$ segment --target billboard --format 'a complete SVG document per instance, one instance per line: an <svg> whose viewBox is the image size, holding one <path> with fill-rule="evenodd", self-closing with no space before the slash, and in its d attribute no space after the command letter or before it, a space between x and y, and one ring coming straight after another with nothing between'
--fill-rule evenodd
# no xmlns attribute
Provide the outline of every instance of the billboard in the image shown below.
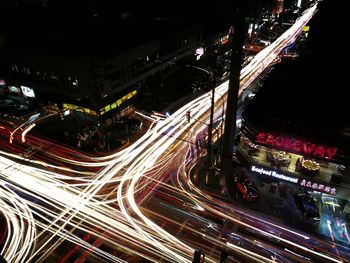
<svg viewBox="0 0 350 263"><path fill-rule="evenodd" d="M26 86L21 86L21 89L24 96L32 98L35 98L34 90L33 89Z"/></svg>

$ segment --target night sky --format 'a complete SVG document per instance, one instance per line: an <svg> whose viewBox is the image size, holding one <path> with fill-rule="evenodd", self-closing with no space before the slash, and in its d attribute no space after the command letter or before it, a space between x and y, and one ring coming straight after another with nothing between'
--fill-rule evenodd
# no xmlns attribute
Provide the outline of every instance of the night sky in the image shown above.
<svg viewBox="0 0 350 263"><path fill-rule="evenodd" d="M347 130L350 126L350 119L348 118L350 93L348 75L348 69L344 63L348 56L347 47L342 40L346 24L340 21L344 18L334 1L325 1L320 4L320 9L310 24L310 32L308 40L301 48L301 56L297 61L283 63L277 66L265 82L262 88L248 108L246 115L264 127L268 123L275 123L279 129L288 132L293 131L301 135L312 136L318 134L320 138L334 132ZM336 13L340 16L336 19L329 19ZM343 136L336 139L345 140ZM286 120L281 122L277 120Z"/></svg>

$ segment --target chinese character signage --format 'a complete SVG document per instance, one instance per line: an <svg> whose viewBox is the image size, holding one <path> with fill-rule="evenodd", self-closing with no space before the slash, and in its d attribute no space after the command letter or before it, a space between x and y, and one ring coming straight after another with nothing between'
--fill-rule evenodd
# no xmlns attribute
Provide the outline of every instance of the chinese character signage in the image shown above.
<svg viewBox="0 0 350 263"><path fill-rule="evenodd" d="M311 190L317 191L319 192L326 193L331 195L335 195L336 193L336 188L334 187L329 186L325 185L326 184L312 182L311 180L303 179L302 181L301 179L300 186L302 186L308 188Z"/></svg>

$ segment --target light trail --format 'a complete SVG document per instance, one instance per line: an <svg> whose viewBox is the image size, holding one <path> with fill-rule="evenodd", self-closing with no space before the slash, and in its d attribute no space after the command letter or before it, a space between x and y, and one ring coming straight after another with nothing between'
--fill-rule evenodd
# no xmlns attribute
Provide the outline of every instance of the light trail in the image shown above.
<svg viewBox="0 0 350 263"><path fill-rule="evenodd" d="M81 167L104 167L96 174L80 172L70 169L62 168L38 161L31 161L45 168L41 169L17 163L7 158L0 156L0 174L6 181L41 197L42 201L50 207L54 207L56 211L51 215L54 219L49 222L33 224L42 230L34 236L30 235L24 246L7 242L4 250L6 259L21 247L26 248L36 247L34 251L27 255L26 260L32 260L41 253L46 254L47 247L54 248L56 243L53 238L58 237L61 242L66 239L87 249L92 252L105 258L114 258L110 254L92 246L68 230L73 227L78 228L95 236L101 238L100 233L87 224L95 225L104 230L109 232L108 238L103 235L103 240L128 249L133 252L154 261L159 257L172 262L191 262L194 248L175 237L163 229L143 214L136 199L138 195L143 194L151 183L163 181L168 175L163 173L169 166L168 160L178 161L170 153L180 147L180 153L187 143L179 143L177 140L187 134L193 134L197 132L191 124L187 124L184 117L186 112L190 110L193 117L198 119L207 114L210 107L210 100L207 93L188 103L164 120L158 119L156 115L152 116L154 121L149 130L137 141L121 151L103 157L89 157L89 161L81 161L75 160L55 154L49 154L61 161ZM241 72L241 86L240 93L275 59L284 46L293 41L316 11L316 4L285 33L272 44L260 52ZM107 200L95 199L105 185L116 183L113 193L117 193L118 208L112 208ZM131 237L137 241L136 249L127 246L117 241L121 237ZM216 92L226 95L228 88L228 81L216 87ZM47 238L39 244L35 244L38 237L49 233ZM28 162L28 158L16 156L17 160ZM9 222L15 222L14 216L9 216L5 219ZM76 174L77 178L65 175L65 171ZM49 167L61 172L44 171ZM258 254L252 252L249 256L261 258ZM146 179L151 176L153 180L148 184ZM110 217L111 213L117 213L118 217ZM72 180L78 180L78 183L68 184ZM91 177L91 179L78 177L82 175ZM11 139L19 127L11 133ZM163 168L158 164L162 162L166 164ZM216 262L208 257L208 262ZM18 210L17 218L22 216ZM5 206L2 210L11 210ZM203 209L210 209L204 204ZM216 103L223 98L215 99ZM151 192L158 183L149 190ZM46 209L44 214L50 214ZM80 220L79 226L75 224ZM115 261L120 260L114 256ZM140 253L136 250L145 251Z"/></svg>
<svg viewBox="0 0 350 263"><path fill-rule="evenodd" d="M5 217L7 224L7 237L2 250L0 254L10 262L24 262L30 255L33 251L35 245L31 241L36 237L36 230L33 217L32 212L21 197L20 197L9 188L0 180L0 207L2 212Z"/></svg>

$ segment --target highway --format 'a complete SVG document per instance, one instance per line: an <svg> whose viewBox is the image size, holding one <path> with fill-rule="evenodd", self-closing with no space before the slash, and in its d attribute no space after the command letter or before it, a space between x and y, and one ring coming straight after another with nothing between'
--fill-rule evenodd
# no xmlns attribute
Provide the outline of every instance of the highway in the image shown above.
<svg viewBox="0 0 350 263"><path fill-rule="evenodd" d="M309 260L316 262L349 262L345 248L335 248L332 244L290 229L260 217L215 197L195 187L190 180L189 174L200 156L206 153L200 150L197 142L205 133L209 120L210 92L185 105L164 120L155 119L149 130L138 140L123 150L107 156L91 157L26 134L26 144L15 142L21 140L21 135L13 132L10 126L1 125L0 178L0 203L3 214L1 222L5 222L0 252L8 262L82 262L86 260L94 262L139 262L141 258L156 262L192 262L194 250L201 246L207 253L206 262L218 262L220 251L224 249L242 261L256 262L304 262ZM266 68L274 61L283 48L293 42L317 9L317 4L304 13L302 17L273 43L257 54L247 66L242 69L240 94ZM225 82L216 88L215 117L221 116L222 104L225 100L229 82ZM201 121L187 123L185 115L189 109L193 118ZM25 145L29 145L36 150L24 156ZM11 145L4 139L13 134ZM225 221L214 223L219 217ZM198 217L197 212L207 212ZM227 230L233 228L238 232Z"/></svg>

